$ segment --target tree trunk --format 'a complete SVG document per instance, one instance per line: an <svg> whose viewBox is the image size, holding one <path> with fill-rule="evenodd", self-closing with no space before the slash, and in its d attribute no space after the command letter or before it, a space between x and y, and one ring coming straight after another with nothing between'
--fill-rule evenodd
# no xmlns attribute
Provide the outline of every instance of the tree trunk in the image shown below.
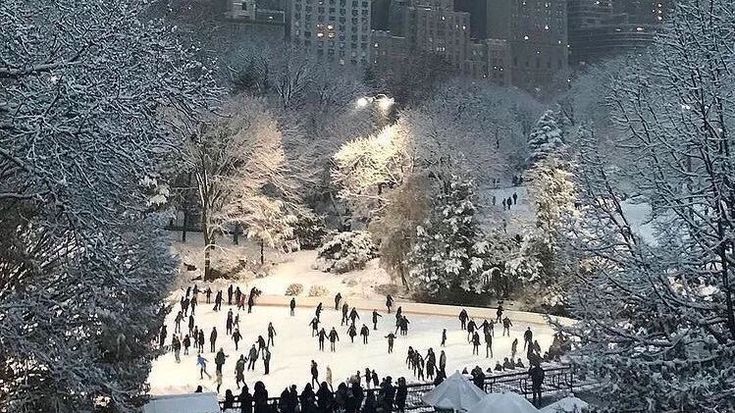
<svg viewBox="0 0 735 413"><path fill-rule="evenodd" d="M233 235L233 244L235 245L239 245L239 228L240 230L239 224L236 224L234 228Z"/></svg>
<svg viewBox="0 0 735 413"><path fill-rule="evenodd" d="M407 292L410 291L410 287L406 278L405 273L405 269L403 265L399 265L399 270L401 277L401 281Z"/></svg>
<svg viewBox="0 0 735 413"><path fill-rule="evenodd" d="M260 242L260 264L263 265L264 263L264 244L262 240Z"/></svg>
<svg viewBox="0 0 735 413"><path fill-rule="evenodd" d="M183 222L182 233L181 242L184 243L186 242L187 229L188 225L188 217L189 219L188 212L188 205L186 205L186 201L185 200L183 211L184 215L183 218Z"/></svg>

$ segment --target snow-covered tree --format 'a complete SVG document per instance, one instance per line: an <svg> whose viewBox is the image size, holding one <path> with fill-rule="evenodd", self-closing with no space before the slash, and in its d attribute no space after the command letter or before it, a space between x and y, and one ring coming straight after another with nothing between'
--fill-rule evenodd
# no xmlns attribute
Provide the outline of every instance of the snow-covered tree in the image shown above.
<svg viewBox="0 0 735 413"><path fill-rule="evenodd" d="M295 221L291 207L296 207L293 185L287 174L287 162L282 146L282 134L275 119L260 100L245 96L240 96L231 100L213 117L195 125L186 139L183 159L188 170L192 172L199 197L201 225L205 249L205 278L209 278L211 267L210 257L218 236L236 226L265 245L274 246L291 236L291 226Z"/></svg>
<svg viewBox="0 0 735 413"><path fill-rule="evenodd" d="M484 261L475 247L481 235L478 221L473 182L453 175L433 201L429 215L424 224L417 228L417 237L413 250L409 256L410 278L419 293L432 298L442 297L447 299L447 294L461 294L465 292L480 292L484 286L483 277Z"/></svg>
<svg viewBox="0 0 735 413"><path fill-rule="evenodd" d="M157 176L160 157L174 146L160 113L165 110L189 114L216 89L209 79L209 73L174 40L177 31L153 19L144 1L65 0L45 4L10 0L0 2L0 193L0 378L0 410L11 412L83 412L98 411L135 412L144 401L150 364L158 352L153 343L167 311L161 305L176 271L161 217L153 211L147 177Z"/></svg>
<svg viewBox="0 0 735 413"><path fill-rule="evenodd" d="M536 124L528 139L528 164L532 166L537 162L554 153L564 146L564 141L563 132L556 119L556 113L552 110L547 110L539 119Z"/></svg>
<svg viewBox="0 0 735 413"><path fill-rule="evenodd" d="M579 347L572 355L574 363L599 381L603 411L731 411L735 409L735 313L733 307L735 192L732 146L733 108L731 101L735 87L732 46L735 42L735 3L705 0L685 0L678 3L674 19L656 41L649 56L618 74L610 100L622 135L618 144L629 149L631 161L624 172L636 188L635 198L651 205L655 239L648 243L638 236L618 190L607 176L608 165L591 158L582 162L584 174L579 176L584 206L577 246L583 258L594 263L571 291L571 313L580 323L568 331L580 338Z"/></svg>

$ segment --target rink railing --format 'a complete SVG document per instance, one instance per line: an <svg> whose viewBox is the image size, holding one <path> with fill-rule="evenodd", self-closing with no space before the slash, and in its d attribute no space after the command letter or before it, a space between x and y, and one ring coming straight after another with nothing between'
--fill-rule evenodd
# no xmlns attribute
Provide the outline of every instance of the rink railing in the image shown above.
<svg viewBox="0 0 735 413"><path fill-rule="evenodd" d="M488 393L495 392L513 392L529 397L532 393L530 379L527 370L518 372L499 374L486 377L484 384L484 391ZM545 376L542 388L542 394L564 394L571 393L581 385L570 366L556 365L544 369ZM436 409L425 404L422 400L422 396L436 386L432 383L407 384L408 393L404 410L414 412L430 412ZM278 413L283 411L280 407L280 397L268 398L268 413ZM240 412L240 402L235 400L232 409L227 409L228 412ZM380 388L362 388L366 391L370 390L375 391L377 398ZM224 401L220 401L221 408L224 412ZM298 411L303 412L310 410L304 410L300 405ZM317 411L315 406L311 411ZM377 411L383 411L378 406ZM394 405L392 410L396 410ZM335 407L334 411L339 411Z"/></svg>

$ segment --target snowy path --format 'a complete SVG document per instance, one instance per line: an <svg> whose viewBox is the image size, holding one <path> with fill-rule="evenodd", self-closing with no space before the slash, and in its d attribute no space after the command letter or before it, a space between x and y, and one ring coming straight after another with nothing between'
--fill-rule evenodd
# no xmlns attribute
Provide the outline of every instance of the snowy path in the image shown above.
<svg viewBox="0 0 735 413"><path fill-rule="evenodd" d="M196 324L205 328L205 356L209 361L208 371L214 376L214 353L210 353L208 339L212 326L216 326L219 334L217 348L223 347L228 357L224 367L222 395L227 388L234 389L234 367L236 359L247 351L258 335L266 336L267 323L272 320L277 333L272 351L271 374L264 377L262 360L257 361L257 371L244 374L251 389L255 381L262 379L271 393L278 394L286 385L295 384L300 388L310 380L309 364L312 359L318 363L322 381L327 364L331 367L335 385L359 369L364 372L365 368L377 369L379 376L390 375L394 377L404 376L410 381L414 381L413 374L404 366L408 345L426 354L428 347L433 347L438 357L441 329L446 328L448 332L447 355L447 373L479 365L485 369L494 366L496 361L510 356L510 348L513 338L519 338L519 353L523 354L523 331L530 326L544 351L551 344L553 332L549 326L536 322L522 313L508 313L511 320L515 320L510 337L500 337L501 329L497 327L494 345L495 359L485 359L483 346L481 356L472 356L472 348L467 342L466 332L461 331L456 316L444 316L411 314L411 310L420 312L430 306L425 304L403 303L410 322L409 336L397 338L393 354L387 355L387 340L383 337L392 331L395 320L393 314L387 315L381 301L355 301L356 306L369 308L376 305L383 318L378 323L378 331L371 331L370 343L363 346L360 335L351 344L345 328L339 326L341 314L333 309L332 298L324 298L325 310L321 317L327 330L335 326L340 336L336 353L319 352L316 339L311 337L309 321L313 316L313 307L308 306L297 308L296 317L290 317L286 307L261 305L255 307L252 314L241 311L240 330L244 337L240 344L240 351L235 351L234 342L225 335L226 305L219 314L211 310L212 305L203 304L197 308ZM154 361L149 380L152 394L186 393L194 390L197 385L214 390L216 385L212 379L199 380L199 371L195 364L196 351L187 356L182 355L181 364L175 363L173 353L169 353ZM494 313L494 309L467 309L472 316ZM363 320L369 323L371 311L359 311L358 330ZM168 317L169 334L168 343L173 332L173 320L178 307ZM457 314L459 309L440 305L441 312ZM261 297L261 302L268 302L268 297ZM287 297L274 297L273 300L281 300ZM306 304L306 299L301 299L302 304ZM187 329L184 321L182 328Z"/></svg>

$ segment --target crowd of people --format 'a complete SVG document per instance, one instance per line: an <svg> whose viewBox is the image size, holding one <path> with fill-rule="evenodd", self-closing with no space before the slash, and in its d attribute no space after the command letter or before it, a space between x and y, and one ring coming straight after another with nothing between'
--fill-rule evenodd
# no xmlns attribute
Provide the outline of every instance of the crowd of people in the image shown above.
<svg viewBox="0 0 735 413"><path fill-rule="evenodd" d="M310 365L311 380L298 395L295 384L280 393L278 409L282 412L294 412L295 406L300 406L301 411L332 412L335 407L347 412L358 411L369 413L380 411L402 410L405 400L406 378L400 377L395 387L391 376L380 378L375 370L365 367L364 374L359 370L345 381L338 384L335 392L330 366L326 366L324 380L319 381L319 367L313 359ZM202 294L206 304L214 304L212 311L222 311L224 292L207 289L202 291L196 285L188 288L179 301L180 309L174 319L174 331L170 347L176 362L180 362L181 351L188 356L191 347L197 353L196 362L201 379L212 377L207 368L209 361L205 356L205 331L196 324L196 308ZM256 382L252 395L245 383L245 371L255 371L258 360L262 360L264 376L270 373L271 350L278 332L270 322L263 335L259 335L250 348L234 361L235 384L241 393L236 397L230 389L225 391L225 406L233 406L236 399L242 412L262 413L267 406L268 393L263 382ZM502 329L501 338L510 337L511 320L505 315L502 303L497 307L495 319L477 321L463 308L458 315L461 329L467 333L467 344L472 347L472 355L479 355L484 338L485 358L494 358L493 347L496 325ZM440 348L438 357L431 346L425 352L409 347L405 362L417 382L431 382L438 386L446 377L447 354ZM246 307L251 313L261 292L254 287L246 294L237 287L230 285L226 292L228 308L225 317L225 335L233 340L237 351L244 336L240 332L240 311ZM543 370L540 366L541 362L560 355L569 341L559 334L554 336L554 345L543 356L539 344L529 326L523 336L523 348L530 367L529 371L534 391L534 401L543 381ZM346 327L346 333L352 343L357 335L361 336L363 344L367 346L371 330L365 322L358 328L359 313L356 307L350 307L339 293L334 298L334 310L342 313L340 327ZM525 369L525 365L518 355L518 337L511 343L511 355L484 370L477 365L469 373L466 368L462 373L471 375L474 382L482 389L487 376L509 370ZM329 340L331 352L336 352L340 337L335 325L328 330L322 323L323 304L319 303L309 324L320 351L325 351L325 342ZM389 294L385 303L387 314L395 314L395 330L384 336L391 354L396 338L408 335L410 322L399 305L393 312L394 300ZM224 366L229 357L220 346L217 351L218 330L213 326L209 336L209 352L214 354L216 391L220 393ZM382 315L374 308L369 319L375 332ZM167 328L164 324L159 337L161 347L166 345ZM441 332L441 347L446 347L447 329ZM296 303L293 297L290 302L290 315L294 317ZM233 312L233 306L237 306L238 313ZM181 327L186 319L186 328Z"/></svg>

